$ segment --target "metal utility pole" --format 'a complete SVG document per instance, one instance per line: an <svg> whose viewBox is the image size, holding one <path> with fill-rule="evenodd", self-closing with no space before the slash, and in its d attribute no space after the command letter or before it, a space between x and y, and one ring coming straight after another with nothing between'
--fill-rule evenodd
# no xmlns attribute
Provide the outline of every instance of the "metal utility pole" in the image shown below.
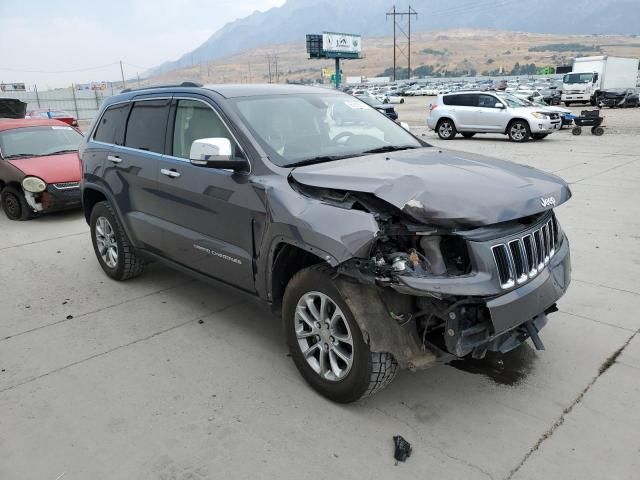
<svg viewBox="0 0 640 480"><path fill-rule="evenodd" d="M251 65L251 64L250 60L248 63L248 75L249 83L252 83Z"/></svg>
<svg viewBox="0 0 640 480"><path fill-rule="evenodd" d="M122 80L123 85L123 89L127 88L126 87L126 84L124 75L123 70L123 64L121 60L120 61L120 65Z"/></svg>
<svg viewBox="0 0 640 480"><path fill-rule="evenodd" d="M278 58L277 53L275 56L274 54L275 71L276 83L279 83L279 79L278 64Z"/></svg>
<svg viewBox="0 0 640 480"><path fill-rule="evenodd" d="M271 64L271 59L270 55L267 55L268 65L268 69L269 83L272 83L272 79Z"/></svg>
<svg viewBox="0 0 640 480"><path fill-rule="evenodd" d="M408 70L407 74L408 80L411 76L411 17L414 16L417 20L418 13L409 4L407 11L397 11L395 4L391 12L386 13L386 18L392 17L393 21L394 40L393 55L394 59L393 72L393 81L397 79L396 69L397 71L396 50L399 50L401 54L407 57L408 63ZM397 31L398 29L407 40L407 48L406 52L402 47L402 44L397 41Z"/></svg>

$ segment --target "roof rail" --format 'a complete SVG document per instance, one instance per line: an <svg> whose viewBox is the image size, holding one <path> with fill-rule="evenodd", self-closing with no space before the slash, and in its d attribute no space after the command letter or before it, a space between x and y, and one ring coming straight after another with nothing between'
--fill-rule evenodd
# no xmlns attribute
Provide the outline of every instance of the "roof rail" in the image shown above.
<svg viewBox="0 0 640 480"><path fill-rule="evenodd" d="M119 93L125 93L142 90L159 88L192 87L202 87L202 84L195 82L190 81L186 81L179 84L154 85L137 88L126 88Z"/></svg>

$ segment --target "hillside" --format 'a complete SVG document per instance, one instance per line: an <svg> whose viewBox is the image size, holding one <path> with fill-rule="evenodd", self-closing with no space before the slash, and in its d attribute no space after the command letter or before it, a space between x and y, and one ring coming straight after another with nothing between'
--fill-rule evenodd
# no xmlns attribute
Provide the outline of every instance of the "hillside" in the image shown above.
<svg viewBox="0 0 640 480"><path fill-rule="evenodd" d="M637 21L640 16L640 2L636 0L580 0L574 1L538 0L522 4L509 0L458 0L444 4L435 0L413 1L413 6L420 14L411 25L414 32L423 32L456 28L492 29L561 34L640 34ZM302 41L306 33L318 33L324 30L359 33L368 38L389 35L392 30L392 22L385 17L394 2L385 0L288 0L280 7L263 12L257 11L246 17L229 23L215 33L202 45L178 59L164 64L152 70L149 74L156 74L226 57L251 49L277 44ZM407 0L395 1L398 10L406 10Z"/></svg>
<svg viewBox="0 0 640 480"><path fill-rule="evenodd" d="M540 66L568 64L576 55L592 55L607 54L640 58L640 39L622 36L608 36L535 34L492 30L459 29L419 33L414 36L412 44L412 68L427 66L437 72L450 71L475 72L480 74L486 71L502 69L509 73L516 63ZM196 80L203 83L252 82L256 83L269 81L267 56L277 55L279 79L282 82L320 79L322 67L333 67L332 61L309 60L305 51L304 37L293 43L277 44L253 49L217 60L152 76L146 83L175 82L185 80ZM343 62L344 75L365 76L377 76L392 65L393 38L387 37L363 38L364 59ZM272 58L272 77L275 82L275 63ZM398 62L399 66L406 66L406 59L400 58Z"/></svg>

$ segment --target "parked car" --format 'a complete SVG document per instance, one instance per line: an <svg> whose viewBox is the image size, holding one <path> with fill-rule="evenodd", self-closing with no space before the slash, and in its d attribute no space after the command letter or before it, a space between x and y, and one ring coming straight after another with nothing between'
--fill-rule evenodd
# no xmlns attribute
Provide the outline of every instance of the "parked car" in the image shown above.
<svg viewBox="0 0 640 480"><path fill-rule="evenodd" d="M41 108L42 109L35 109L27 112L27 118L45 118L54 119L65 123L71 126L77 127L78 123L77 119L71 114L65 110L61 110Z"/></svg>
<svg viewBox="0 0 640 480"><path fill-rule="evenodd" d="M357 98L361 100L368 105L379 111L392 120L396 121L398 119L398 115L395 109L392 105L383 103L375 97L371 95L356 95Z"/></svg>
<svg viewBox="0 0 640 480"><path fill-rule="evenodd" d="M77 152L82 135L78 130L56 120L39 119L0 120L0 202L7 217L11 220L27 220L37 214L80 207L80 193L79 184L81 173Z"/></svg>
<svg viewBox="0 0 640 480"><path fill-rule="evenodd" d="M141 274L147 259L155 259L220 286L227 286L264 302L281 315L292 360L306 381L324 396L338 402L352 402L387 387L400 368L420 369L461 356L483 357L487 351L510 351L529 338L542 349L539 332L570 283L569 244L552 210L572 196L564 180L529 167L470 154L435 149L353 97L326 89L287 85L222 85L202 87L179 86L133 90L107 99L79 152L83 166L82 199L97 260L108 277L122 281ZM331 116L341 105L359 115L358 128L342 126Z"/></svg>
<svg viewBox="0 0 640 480"><path fill-rule="evenodd" d="M519 98L508 93L478 92L461 92L438 96L435 104L431 105L430 115L427 120L428 127L433 130L444 140L451 140L459 133L466 138L470 138L479 133L500 133L508 135L510 140L516 142L523 142L531 138L541 140L561 127L561 119L559 114L545 109L529 105Z"/></svg>
<svg viewBox="0 0 640 480"><path fill-rule="evenodd" d="M11 98L0 98L0 118L4 118L17 119L25 118L27 103L21 101L17 99Z"/></svg>
<svg viewBox="0 0 640 480"><path fill-rule="evenodd" d="M599 98L600 106L606 107L617 108L636 107L640 106L640 99L638 89L614 89L601 92Z"/></svg>
<svg viewBox="0 0 640 480"><path fill-rule="evenodd" d="M562 92L559 88L546 88L540 91L542 97L542 101L549 105L560 105Z"/></svg>

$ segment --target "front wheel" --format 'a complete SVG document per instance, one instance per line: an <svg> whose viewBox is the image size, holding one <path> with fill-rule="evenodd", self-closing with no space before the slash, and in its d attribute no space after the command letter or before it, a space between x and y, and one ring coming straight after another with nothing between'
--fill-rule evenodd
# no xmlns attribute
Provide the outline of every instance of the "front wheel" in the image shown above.
<svg viewBox="0 0 640 480"><path fill-rule="evenodd" d="M0 195L0 201L3 209L8 219L16 221L23 221L34 217L35 215L32 208L28 204L22 191L18 188L11 186L6 186Z"/></svg>
<svg viewBox="0 0 640 480"><path fill-rule="evenodd" d="M575 126L572 130L572 134L575 136L577 136L581 135L582 131L582 128L579 126Z"/></svg>
<svg viewBox="0 0 640 480"><path fill-rule="evenodd" d="M443 140L449 140L453 139L456 135L457 131L454 124L452 120L446 119L442 119L438 124L436 129L439 137Z"/></svg>
<svg viewBox="0 0 640 480"><path fill-rule="evenodd" d="M331 269L322 264L301 270L289 282L284 296L282 313L287 341L292 359L303 377L318 393L335 402L350 403L373 394L390 384L399 369L397 363L390 353L371 352L349 307L343 298L333 278Z"/></svg>
<svg viewBox="0 0 640 480"><path fill-rule="evenodd" d="M113 279L121 281L136 277L144 271L144 262L136 253L127 236L112 207L107 201L96 203L91 213L90 220L90 227L93 246L97 258L104 272Z"/></svg>
<svg viewBox="0 0 640 480"><path fill-rule="evenodd" d="M526 142L524 141L528 140L531 134L529 126L527 122L522 120L514 120L509 126L507 132L510 140L517 143Z"/></svg>

